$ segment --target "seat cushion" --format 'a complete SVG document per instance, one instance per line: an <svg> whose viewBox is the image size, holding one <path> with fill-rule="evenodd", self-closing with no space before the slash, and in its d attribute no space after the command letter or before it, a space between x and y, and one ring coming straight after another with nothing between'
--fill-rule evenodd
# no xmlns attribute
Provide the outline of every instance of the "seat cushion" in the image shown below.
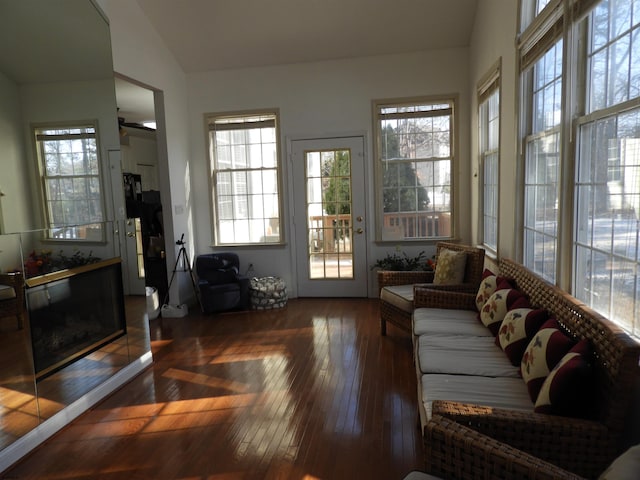
<svg viewBox="0 0 640 480"><path fill-rule="evenodd" d="M2 300L6 300L16 298L16 294L14 288L10 286L6 285L0 285L0 301Z"/></svg>
<svg viewBox="0 0 640 480"><path fill-rule="evenodd" d="M630 448L613 462L607 470L600 475L599 480L637 480L640 469L640 444Z"/></svg>
<svg viewBox="0 0 640 480"><path fill-rule="evenodd" d="M404 311L409 313L413 312L414 307L413 304L413 284L407 285L387 286L382 288L380 294L380 300L391 304Z"/></svg>
<svg viewBox="0 0 640 480"><path fill-rule="evenodd" d="M533 412L533 406L526 387L520 378L492 377L461 375L425 374L421 378L420 391L422 404L426 414L426 420L431 419L432 409L432 402L438 400L444 400L481 405L498 408L502 408Z"/></svg>
<svg viewBox="0 0 640 480"><path fill-rule="evenodd" d="M417 346L417 362L422 373L468 375L494 377L506 377L515 378L522 382L518 368L512 365L502 350L496 346L493 337L471 337L452 335L427 335L418 337Z"/></svg>
<svg viewBox="0 0 640 480"><path fill-rule="evenodd" d="M444 334L489 337L493 336L490 330L483 325L477 318L477 312L469 310L462 310L431 308L417 308L413 313L413 329L414 335L420 336L421 335Z"/></svg>

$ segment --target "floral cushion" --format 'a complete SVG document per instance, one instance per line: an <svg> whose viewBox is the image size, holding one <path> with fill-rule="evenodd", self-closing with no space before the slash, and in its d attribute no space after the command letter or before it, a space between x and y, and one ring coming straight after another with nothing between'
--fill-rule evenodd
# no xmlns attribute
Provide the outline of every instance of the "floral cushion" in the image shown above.
<svg viewBox="0 0 640 480"><path fill-rule="evenodd" d="M476 305L478 312L481 312L484 305L489 298L499 287L504 288L513 288L513 286L508 279L497 275L493 272L487 269L485 269L483 273L482 278L476 297Z"/></svg>
<svg viewBox="0 0 640 480"><path fill-rule="evenodd" d="M547 318L546 310L525 308L519 308L508 311L504 318L497 336L496 337L496 343L505 353L514 366L520 365L523 354L530 340L538 331Z"/></svg>
<svg viewBox="0 0 640 480"><path fill-rule="evenodd" d="M591 366L589 360L590 347L587 340L581 340L562 358L546 378L541 388L536 401L534 411L538 413L554 414L565 416L583 417L589 415L590 407L588 386L591 382Z"/></svg>
<svg viewBox="0 0 640 480"><path fill-rule="evenodd" d="M439 253L437 260L436 268L434 276L433 284L458 284L463 283L466 265L466 253L453 251L452 250L442 249Z"/></svg>
<svg viewBox="0 0 640 480"><path fill-rule="evenodd" d="M503 320L508 311L515 308L529 308L530 306L526 297L517 289L506 288L495 291L485 303L480 313L480 319L485 326L487 326L494 336L497 335Z"/></svg>
<svg viewBox="0 0 640 480"><path fill-rule="evenodd" d="M550 372L568 351L574 346L574 342L560 330L560 327L556 319L552 318L545 322L531 340L525 350L521 362L521 374L523 379L527 386L531 400L535 403L543 383Z"/></svg>

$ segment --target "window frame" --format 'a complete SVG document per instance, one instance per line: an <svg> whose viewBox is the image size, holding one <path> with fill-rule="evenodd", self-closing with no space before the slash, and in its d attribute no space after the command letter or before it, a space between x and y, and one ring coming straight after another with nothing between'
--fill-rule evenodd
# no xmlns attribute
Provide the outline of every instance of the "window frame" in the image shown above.
<svg viewBox="0 0 640 480"><path fill-rule="evenodd" d="M478 229L479 239L485 250L497 256L499 248L499 221L500 205L499 198L501 143L501 103L502 90L501 86L502 64L502 59L500 58L478 84L477 92L478 114L478 137L479 193L478 197L479 205ZM497 136L495 148L490 148L490 128L489 107L488 103L495 94L497 98ZM489 185L493 187L493 193L492 202L495 207L495 212L487 212L486 198ZM493 168L493 175L492 179L487 179L487 161L495 156L495 164ZM486 233L487 223L492 223L495 237L494 242L488 242Z"/></svg>
<svg viewBox="0 0 640 480"><path fill-rule="evenodd" d="M34 155L38 180L39 202L45 227L42 241L49 242L100 243L106 242L106 232L104 228L104 223L107 215L104 165L100 143L100 133L98 120L81 120L77 121L42 123L31 124L31 136L33 143ZM39 137L43 136L42 132L50 130L68 130L92 128L94 133L89 136L85 133L78 134L79 138L86 134L88 138L93 138L95 142L97 169L97 174L93 175L86 174L78 175L47 175L42 141ZM87 220L83 222L72 223L54 224L49 204L51 200L48 195L47 180L58 178L93 178L97 179L100 213L99 211L100 220ZM54 235L53 231L61 228L65 230L62 236ZM49 137L71 137L75 134L55 135ZM78 232L90 232L90 236L79 236Z"/></svg>
<svg viewBox="0 0 640 480"><path fill-rule="evenodd" d="M208 113L204 114L204 119L206 134L206 144L208 155L208 171L212 225L212 247L230 247L237 246L262 247L281 246L285 244L285 228L283 214L283 204L282 171L283 167L281 153L280 113L278 108L262 109ZM248 171L263 171L270 170L274 172L276 177L277 199L276 203L278 211L277 224L279 239L275 241L266 241L268 233L266 228L263 237L265 241L260 242L242 241L226 242L221 239L221 229L220 225L221 217L219 209L218 193L220 189L218 185L219 172L228 172L232 174L241 170ZM274 125L275 153L275 165L272 169L264 168L246 168L242 169L234 168L221 169L217 167L217 158L215 154L215 144L212 140L212 135L215 130L212 126L217 120L228 121L254 118L256 117L273 117L269 122L273 121ZM258 218L264 222L275 217L263 217ZM232 220L237 220L236 215L234 211ZM265 195L261 190L260 196ZM247 200L247 207L249 210L249 204ZM260 145L264 145L261 140ZM240 128L236 130L244 130Z"/></svg>
<svg viewBox="0 0 640 480"><path fill-rule="evenodd" d="M520 75L519 121L520 159L519 184L524 186L525 131L531 131L529 115L532 100L525 94L530 77L522 74L559 38L563 41L563 77L561 109L561 120L556 127L560 136L558 159L562 163L559 173L557 266L553 282L608 318L635 337L640 338L640 231L636 220L624 221L628 206L637 213L640 209L640 182L636 181L636 170L640 169L640 111L640 94L631 88L637 85L640 69L638 62L632 63L638 42L622 41L625 48L619 57L627 75L616 78L617 70L610 63L600 64L598 70L592 71L594 33L591 22L592 14L601 3L597 0L551 0L523 30L518 39L518 56ZM634 12L628 3L621 6L630 10L611 10L600 33L599 51L620 48L606 45L625 36L637 39L640 31L638 24L640 3L636 3ZM608 33L614 17L630 24L612 35ZM524 258L524 218L521 219L518 256ZM521 18L525 18L535 0L520 0ZM607 97L613 93L605 86L615 78L616 95ZM600 100L592 95L597 87L606 100ZM596 80L605 83L592 85L591 73L599 74ZM524 217L524 191L518 199Z"/></svg>
<svg viewBox="0 0 640 480"><path fill-rule="evenodd" d="M426 243L434 243L455 238L457 230L457 193L455 172L457 171L458 157L458 122L459 96L454 94L378 99L372 100L372 112L374 139L374 152L373 159L374 163L375 199L375 243L412 244L417 242ZM448 103L450 112L449 121L450 136L449 145L449 196L450 234L443 236L410 237L394 238L383 238L384 222L383 190L384 178L382 160L381 110L385 108L408 107L422 105L436 105ZM407 161L433 162L437 157L432 157L428 159L407 159Z"/></svg>

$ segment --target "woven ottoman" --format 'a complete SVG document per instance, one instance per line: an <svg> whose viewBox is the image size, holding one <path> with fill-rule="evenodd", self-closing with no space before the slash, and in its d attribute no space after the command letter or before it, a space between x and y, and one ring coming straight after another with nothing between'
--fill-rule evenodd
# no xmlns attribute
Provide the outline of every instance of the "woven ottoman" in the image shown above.
<svg viewBox="0 0 640 480"><path fill-rule="evenodd" d="M260 277L250 279L249 292L250 304L252 309L261 310L280 308L286 306L288 298L286 288L286 283L280 277Z"/></svg>

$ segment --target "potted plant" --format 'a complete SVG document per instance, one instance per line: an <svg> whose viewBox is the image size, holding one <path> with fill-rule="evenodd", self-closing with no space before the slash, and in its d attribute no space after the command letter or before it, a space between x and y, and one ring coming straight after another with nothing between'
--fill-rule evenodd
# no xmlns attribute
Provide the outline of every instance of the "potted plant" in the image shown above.
<svg viewBox="0 0 640 480"><path fill-rule="evenodd" d="M379 259L372 265L371 270L377 269L377 276L379 288L394 285L403 285L419 283L429 283L433 281L435 265L433 258L427 259L424 251L413 257L409 256L406 252L401 252L400 248L396 247L395 251L387 253L385 257Z"/></svg>

